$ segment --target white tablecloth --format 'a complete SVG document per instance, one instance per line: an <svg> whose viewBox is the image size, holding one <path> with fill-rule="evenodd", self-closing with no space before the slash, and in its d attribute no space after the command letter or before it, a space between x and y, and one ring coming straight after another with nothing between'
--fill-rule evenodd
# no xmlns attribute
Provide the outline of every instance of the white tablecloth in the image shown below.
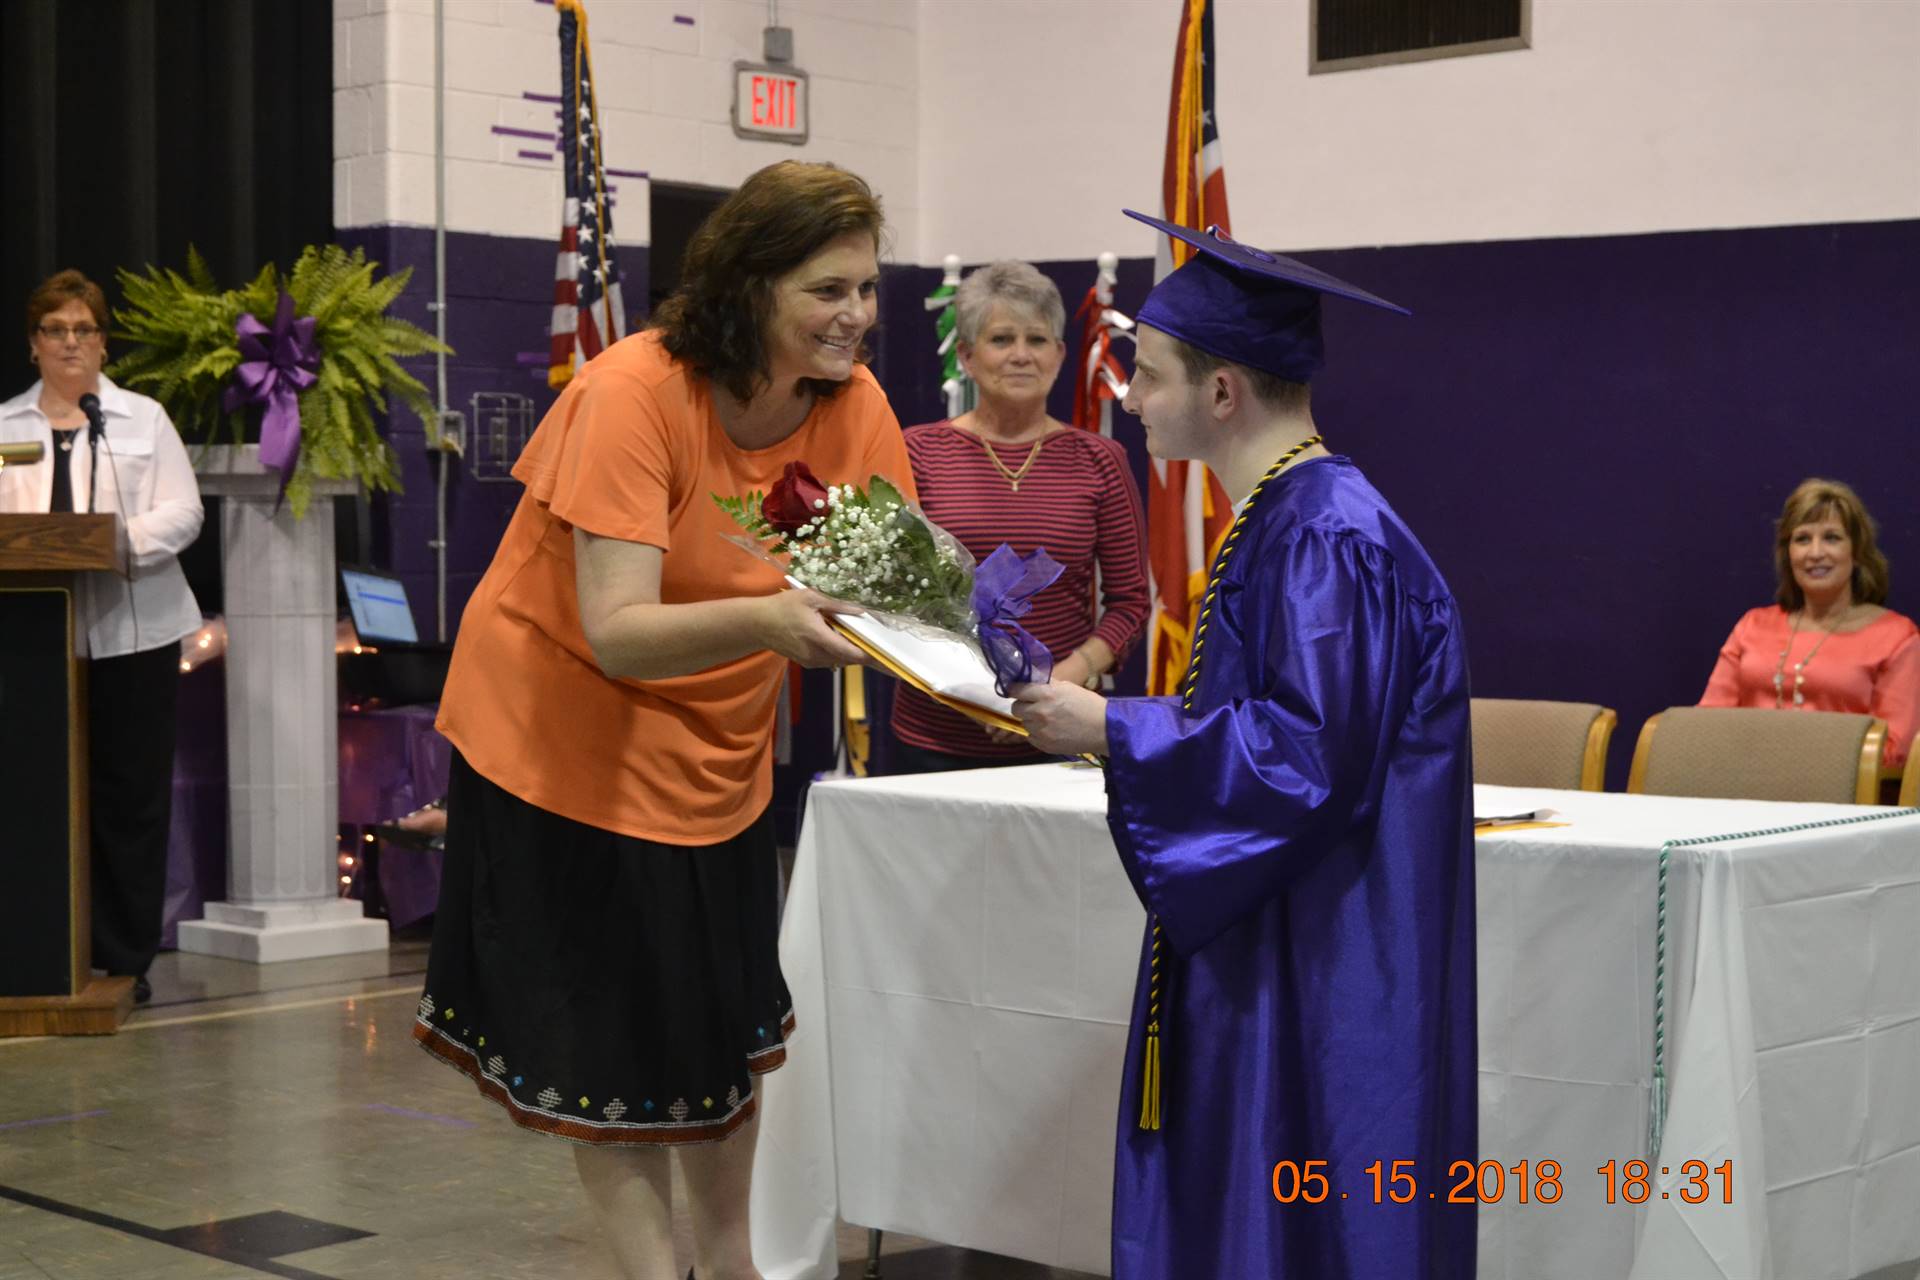
<svg viewBox="0 0 1920 1280"><path fill-rule="evenodd" d="M1920 1256L1920 817L1906 816L1670 850L1666 948L1668 1120L1649 1205L1606 1204L1598 1166L1646 1156L1652 1066L1658 852L1664 841L1860 817L1871 809L1477 788L1479 813L1557 807L1570 826L1481 836L1477 848L1481 1157L1560 1163L1564 1193L1557 1204L1515 1204L1513 1192L1480 1210L1480 1276L1519 1280L1727 1277L1839 1280ZM1040 767L827 783L812 788L780 949L799 1024L785 1067L762 1080L765 1101L751 1207L756 1260L770 1280L835 1275L834 1218L1084 1271L1107 1272L1111 1165L1126 1025L1144 917L1105 831L1102 777L1092 770ZM1683 1204L1680 1165L1734 1160L1733 1204Z"/></svg>

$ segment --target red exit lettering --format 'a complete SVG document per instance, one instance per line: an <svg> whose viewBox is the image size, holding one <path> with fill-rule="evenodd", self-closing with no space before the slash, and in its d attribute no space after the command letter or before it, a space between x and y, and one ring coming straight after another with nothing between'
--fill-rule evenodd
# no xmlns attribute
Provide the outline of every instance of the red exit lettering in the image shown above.
<svg viewBox="0 0 1920 1280"><path fill-rule="evenodd" d="M797 128L795 82L788 80L757 75L752 78L752 123L758 126L781 128Z"/></svg>

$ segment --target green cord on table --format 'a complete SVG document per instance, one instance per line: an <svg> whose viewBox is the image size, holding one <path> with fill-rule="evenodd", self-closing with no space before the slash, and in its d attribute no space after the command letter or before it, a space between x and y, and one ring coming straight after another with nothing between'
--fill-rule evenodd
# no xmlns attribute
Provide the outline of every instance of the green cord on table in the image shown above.
<svg viewBox="0 0 1920 1280"><path fill-rule="evenodd" d="M1664 1129L1667 1106L1665 1071L1665 997L1667 888L1670 853L1675 848L1709 845L1845 826L1920 814L1920 808L1883 809L1872 813L1743 832L1669 840L1661 846L1658 857L1656 903L1656 960L1654 986L1653 1055L1649 1135L1649 1163L1657 1161Z"/></svg>

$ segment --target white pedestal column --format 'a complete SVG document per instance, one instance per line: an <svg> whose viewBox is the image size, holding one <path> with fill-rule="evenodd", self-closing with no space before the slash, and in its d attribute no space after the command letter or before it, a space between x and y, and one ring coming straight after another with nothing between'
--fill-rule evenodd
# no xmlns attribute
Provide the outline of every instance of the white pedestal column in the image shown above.
<svg viewBox="0 0 1920 1280"><path fill-rule="evenodd" d="M297 522L278 499L278 478L260 466L256 446L209 448L197 465L203 493L222 497L222 545L226 627L226 704L229 793L228 900L206 903L204 920L180 923L177 944L184 951L263 963L385 949L388 940L387 922L364 917L361 902L338 897L338 814L333 495L353 492L346 482L317 484L305 519Z"/></svg>

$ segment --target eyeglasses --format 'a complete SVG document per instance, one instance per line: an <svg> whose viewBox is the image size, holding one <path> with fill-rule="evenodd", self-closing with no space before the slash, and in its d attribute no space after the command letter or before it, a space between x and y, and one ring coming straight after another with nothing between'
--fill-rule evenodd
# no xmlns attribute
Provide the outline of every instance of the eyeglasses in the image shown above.
<svg viewBox="0 0 1920 1280"><path fill-rule="evenodd" d="M98 326L82 324L70 327L42 325L35 331L42 337L53 343L64 343L70 339L83 344L101 336L102 331Z"/></svg>

